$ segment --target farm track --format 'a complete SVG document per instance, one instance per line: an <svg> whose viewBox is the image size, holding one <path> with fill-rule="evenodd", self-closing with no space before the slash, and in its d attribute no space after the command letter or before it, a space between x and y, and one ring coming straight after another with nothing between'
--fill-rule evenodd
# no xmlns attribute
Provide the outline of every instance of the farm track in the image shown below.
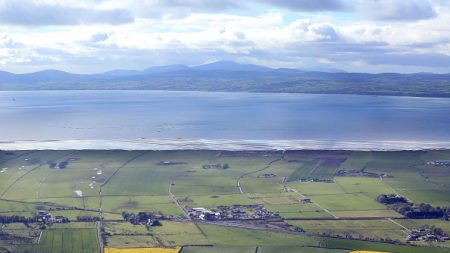
<svg viewBox="0 0 450 253"><path fill-rule="evenodd" d="M311 201L311 202L324 211L334 217L334 219L338 219L340 218L327 209L323 207L319 204L316 202L312 200ZM305 199L306 197L301 193L297 190L295 189L290 189L299 195L303 198Z"/></svg>
<svg viewBox="0 0 450 253"><path fill-rule="evenodd" d="M412 202L408 197L403 194L401 194L394 188L388 184L384 182L386 181L383 180L383 177L381 177L379 178L382 184L383 185L387 188L391 189L396 195L401 196L407 199L407 200Z"/></svg>
<svg viewBox="0 0 450 253"><path fill-rule="evenodd" d="M397 225L403 229L405 233L409 233L412 231L406 227L395 221L391 218L386 219Z"/></svg>
<svg viewBox="0 0 450 253"><path fill-rule="evenodd" d="M319 160L313 167L310 171L309 174L312 175L316 172L316 170L320 168L323 163L324 165L325 160L323 159L319 159Z"/></svg>
<svg viewBox="0 0 450 253"><path fill-rule="evenodd" d="M127 160L114 171L100 186L98 193L100 201L99 206L99 214L102 219L103 217L103 197L102 190L105 185L111 181L112 177L113 177L123 168L135 160L142 156L146 154L151 151L144 151L138 155L131 158Z"/></svg>
<svg viewBox="0 0 450 253"><path fill-rule="evenodd" d="M96 223L96 233L98 245L100 253L104 253L104 246L101 233L101 223L102 222L98 221Z"/></svg>
<svg viewBox="0 0 450 253"><path fill-rule="evenodd" d="M99 210L97 210L99 213L100 221L98 221L97 228L97 234L101 234L102 221L104 217L103 216L104 211L103 210L103 201L102 188L108 183L109 183L112 178L123 168L132 162L144 155L150 152L151 151L145 151L131 158L126 161L120 166L100 185L99 192ZM97 235L97 239L99 244L100 249L100 253L104 253L104 247L103 242L99 238Z"/></svg>
<svg viewBox="0 0 450 253"><path fill-rule="evenodd" d="M237 182L237 186L240 192L240 194L244 194L244 192L242 189L241 183L241 179L249 175L263 171L269 168L275 163L280 161L284 159L285 155L285 151L283 151L282 156L270 162L269 162L267 166L261 169L243 174L239 177ZM327 209L321 206L321 205L314 201L312 201L315 205L324 211L332 216L336 219L340 218ZM317 162L313 169L309 172L312 173L324 162L321 160ZM298 194L303 198L307 198L302 194L295 189L291 189Z"/></svg>
<svg viewBox="0 0 450 253"><path fill-rule="evenodd" d="M138 155L131 158L126 161L120 166L102 183L100 187L104 187L119 171L130 163L142 156L150 152L151 151L144 151Z"/></svg>
<svg viewBox="0 0 450 253"><path fill-rule="evenodd" d="M283 151L281 157L276 159L269 162L268 165L261 169L259 169L255 171L248 172L241 175L239 177L237 181L237 186L239 190L240 194L244 194L244 191L242 190L241 181L244 177L249 175L263 171L269 168L275 163L280 161L284 159L286 151Z"/></svg>
<svg viewBox="0 0 450 253"><path fill-rule="evenodd" d="M181 206L175 196L172 192L172 187L175 183L175 179L179 177L184 173L182 172L176 175L170 180L168 188L168 192L169 196L172 200L182 212L185 217L189 219L191 219L188 214L187 214L185 209Z"/></svg>
<svg viewBox="0 0 450 253"><path fill-rule="evenodd" d="M178 208L180 209L187 220L188 222L192 222L197 228L204 237L207 238L207 235L201 228L198 224L197 222L193 221L184 208L179 203L175 196L172 192L172 187L175 183L175 179L183 175L184 173L185 172L181 172L176 175L170 180L168 188L168 192L169 196Z"/></svg>
<svg viewBox="0 0 450 253"><path fill-rule="evenodd" d="M13 181L0 195L0 199L3 198L6 193L18 182L23 178L32 172L40 168L45 165L47 164L45 163L40 163L39 165L33 168L22 175ZM72 152L71 152L62 156L55 158L55 160L58 160L63 158L67 156L69 156L77 152L78 151L74 151Z"/></svg>

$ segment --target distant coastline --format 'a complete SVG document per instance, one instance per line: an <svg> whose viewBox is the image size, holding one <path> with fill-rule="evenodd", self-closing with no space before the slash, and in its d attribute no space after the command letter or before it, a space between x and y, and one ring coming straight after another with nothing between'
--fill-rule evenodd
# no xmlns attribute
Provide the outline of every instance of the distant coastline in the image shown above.
<svg viewBox="0 0 450 253"><path fill-rule="evenodd" d="M363 151L408 151L431 150L450 150L450 142L400 141L344 141L322 140L230 140L184 139L119 139L117 140L28 140L6 141L0 141L0 150L213 150L236 151L284 150L340 150Z"/></svg>
<svg viewBox="0 0 450 253"><path fill-rule="evenodd" d="M221 61L197 66L176 65L158 66L140 70L115 70L103 73L89 74L77 74L56 70L45 70L32 73L18 74L0 71L0 91L62 90L149 90L237 92L324 94L345 94L426 97L450 97L450 74L418 73L407 74L395 73L350 73L339 70L307 70L280 68L274 69L257 65Z"/></svg>

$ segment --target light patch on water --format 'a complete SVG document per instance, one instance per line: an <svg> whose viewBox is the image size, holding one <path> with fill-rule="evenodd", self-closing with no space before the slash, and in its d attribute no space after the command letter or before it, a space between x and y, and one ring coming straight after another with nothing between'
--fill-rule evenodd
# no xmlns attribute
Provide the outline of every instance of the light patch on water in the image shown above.
<svg viewBox="0 0 450 253"><path fill-rule="evenodd" d="M344 150L367 151L389 151L412 150L437 150L450 149L450 142L446 141L439 142L419 141L354 141L314 140L234 140L186 139L137 139L131 140L127 139L119 140L63 140L41 141L32 141L30 140L22 141L0 142L0 150L227 150L231 151L260 150ZM97 174L102 171L98 170Z"/></svg>

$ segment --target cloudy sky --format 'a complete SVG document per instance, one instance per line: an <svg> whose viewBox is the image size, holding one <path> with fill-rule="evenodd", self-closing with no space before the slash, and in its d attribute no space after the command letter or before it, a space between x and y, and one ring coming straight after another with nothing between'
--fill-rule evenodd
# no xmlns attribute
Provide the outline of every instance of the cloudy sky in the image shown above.
<svg viewBox="0 0 450 253"><path fill-rule="evenodd" d="M220 0L0 0L0 70L22 73L46 69L57 69L80 73L90 73L118 69L143 69L150 66L180 63L194 65L220 60L229 60L245 63L253 63L273 67L287 67L307 69L319 69L336 68L353 72L450 72L450 1L446 0Z"/></svg>

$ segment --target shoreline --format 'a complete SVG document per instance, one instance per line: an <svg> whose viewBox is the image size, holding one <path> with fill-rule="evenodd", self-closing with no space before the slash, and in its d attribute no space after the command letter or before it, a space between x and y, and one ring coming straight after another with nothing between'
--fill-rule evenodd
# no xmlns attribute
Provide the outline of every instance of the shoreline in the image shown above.
<svg viewBox="0 0 450 253"><path fill-rule="evenodd" d="M189 93L193 94L197 93L210 94L235 94L258 95L330 95L353 96L383 97L395 97L416 98L421 99L425 98L436 99L450 99L450 94L419 94L383 93L345 92L297 92L289 92L281 91L277 92L271 91L242 91L238 90L234 91L226 90L191 90L175 89L171 90L157 89L0 89L0 92L7 93L21 92L25 93L42 92L52 92L56 93L67 92L137 92L135 93L146 92L165 93L167 92L176 94L177 93Z"/></svg>
<svg viewBox="0 0 450 253"><path fill-rule="evenodd" d="M437 142L425 141L346 141L324 140L233 140L219 139L215 140L199 139L119 139L115 140L32 140L0 141L0 150L10 151L11 150L211 150L234 151L253 151L298 150L338 150L361 151L409 151L432 150L450 150L450 141Z"/></svg>

